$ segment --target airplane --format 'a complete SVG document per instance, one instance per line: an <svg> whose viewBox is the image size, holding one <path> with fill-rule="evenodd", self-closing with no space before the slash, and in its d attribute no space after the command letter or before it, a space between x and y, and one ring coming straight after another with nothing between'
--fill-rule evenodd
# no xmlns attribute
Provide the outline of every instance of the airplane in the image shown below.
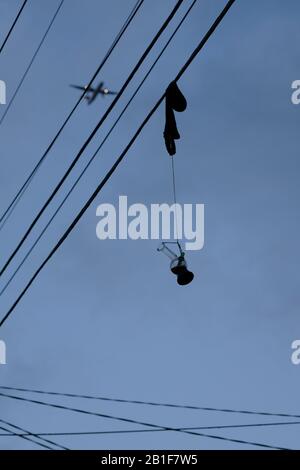
<svg viewBox="0 0 300 470"><path fill-rule="evenodd" d="M108 88L104 87L104 83L102 80L96 88L84 86L85 87L74 85L69 85L73 88L81 90L86 92L85 98L88 102L88 104L91 104L97 97L100 93L102 96L109 95L117 95L118 93L119 92L110 91Z"/></svg>

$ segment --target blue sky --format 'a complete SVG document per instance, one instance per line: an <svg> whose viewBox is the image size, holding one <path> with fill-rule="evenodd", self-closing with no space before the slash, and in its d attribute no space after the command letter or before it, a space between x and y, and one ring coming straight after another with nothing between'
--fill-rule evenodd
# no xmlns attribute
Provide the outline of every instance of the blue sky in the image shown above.
<svg viewBox="0 0 300 470"><path fill-rule="evenodd" d="M180 289L168 268L168 260L156 252L157 241L99 241L96 237L96 208L101 202L117 203L119 195L127 195L130 203L159 203L172 201L170 162L163 143L164 106L158 110L108 184L0 330L0 336L7 344L7 366L0 366L1 384L131 399L299 414L300 366L291 365L291 342L300 338L299 311L299 181L298 128L300 108L291 103L291 82L299 78L298 57L300 4L295 0L238 0L222 24L179 83L188 101L188 110L177 118L182 138L177 146L178 202L205 204L205 245L202 251L188 253L188 262L196 277L191 285ZM36 163L79 96L68 84L88 82L135 2L127 0L66 0L64 5L19 94L0 129L1 153L0 191L1 213ZM156 101L178 71L226 2L200 0L117 128L34 253L0 301L2 316L119 154ZM111 101L101 98L92 106L81 105L4 230L0 234L2 265ZM49 401L172 427L228 425L279 421L274 418L85 401L49 397ZM58 0L30 0L0 59L0 79L6 81L9 99L58 5ZM119 88L171 9L176 0L147 0L100 76L114 90ZM84 416L0 398L1 417L32 432L98 431L134 428L111 420ZM160 448L165 449L237 449L254 447L172 432L55 438L70 449ZM62 191L43 217L15 262L24 254L96 148L191 2L187 0L88 149ZM217 430L216 435L299 449L299 425L279 427ZM0 0L0 43L22 3L15 0ZM0 438L0 449L38 448L32 444L14 437Z"/></svg>

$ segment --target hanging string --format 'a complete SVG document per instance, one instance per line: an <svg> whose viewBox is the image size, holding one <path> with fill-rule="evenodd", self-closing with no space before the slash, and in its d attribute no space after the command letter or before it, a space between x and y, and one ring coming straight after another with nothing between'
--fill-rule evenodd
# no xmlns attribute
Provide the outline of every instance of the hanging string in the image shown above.
<svg viewBox="0 0 300 470"><path fill-rule="evenodd" d="M172 155L171 159L172 171L173 193L173 197L175 206L175 228L176 240L178 245L180 249L181 250L178 238L178 224L177 205L177 199L176 186L175 173L174 158Z"/></svg>

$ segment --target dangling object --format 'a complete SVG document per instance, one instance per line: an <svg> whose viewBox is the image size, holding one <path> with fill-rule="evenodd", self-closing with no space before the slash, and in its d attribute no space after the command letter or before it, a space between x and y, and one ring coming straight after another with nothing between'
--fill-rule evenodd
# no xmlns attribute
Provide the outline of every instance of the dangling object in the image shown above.
<svg viewBox="0 0 300 470"><path fill-rule="evenodd" d="M177 283L180 285L186 285L193 281L194 275L192 272L187 269L187 264L185 260L185 254L182 250L180 244L175 242L162 242L161 246L158 249L158 251L162 252L171 259L170 268L172 273L177 276ZM170 249L166 244L177 244L179 248L180 254L179 256Z"/></svg>
<svg viewBox="0 0 300 470"><path fill-rule="evenodd" d="M177 275L177 283L180 285L186 285L193 281L194 275L192 272L187 269L187 265L183 254L171 262L170 268L173 273L173 274Z"/></svg>
<svg viewBox="0 0 300 470"><path fill-rule="evenodd" d="M166 104L166 120L164 132L165 145L170 156L176 155L176 149L175 140L180 139L180 135L178 131L175 116L174 111L181 112L185 111L187 106L187 102L184 96L178 87L175 81L171 82L166 91L165 106Z"/></svg>

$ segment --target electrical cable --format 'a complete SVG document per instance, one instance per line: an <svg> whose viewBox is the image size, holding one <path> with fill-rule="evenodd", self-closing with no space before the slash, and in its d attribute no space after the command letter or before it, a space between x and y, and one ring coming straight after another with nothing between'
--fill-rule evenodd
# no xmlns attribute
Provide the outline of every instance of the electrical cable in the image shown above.
<svg viewBox="0 0 300 470"><path fill-rule="evenodd" d="M22 12L25 7L28 0L24 0L24 1L16 17L3 42L0 48L0 54L1 54L12 32Z"/></svg>
<svg viewBox="0 0 300 470"><path fill-rule="evenodd" d="M70 398L76 398L117 403L144 405L149 406L162 407L203 411L213 411L226 413L239 414L256 415L263 416L282 417L300 419L300 415L284 413L266 412L246 410L223 408L203 407L192 405L187 405L164 403L122 399L91 395L70 393L66 393L23 388L4 386L0 386L0 390L6 390L46 395Z"/></svg>
<svg viewBox="0 0 300 470"><path fill-rule="evenodd" d="M34 404L38 404L44 406L77 413L109 419L149 427L155 429L163 429L168 431L172 431L179 432L185 434L203 437L231 442L236 443L249 445L258 447L269 448L276 450L290 450L282 447L238 439L230 438L223 436L213 435L205 433L200 433L192 431L184 430L172 427L156 425L156 424L135 420L128 418L121 417L100 413L90 411L72 407L42 401L38 400L29 399L8 394L0 393L0 396L30 403Z"/></svg>
<svg viewBox="0 0 300 470"><path fill-rule="evenodd" d="M43 36L41 41L33 56L28 65L11 99L7 105L3 114L0 119L0 126L1 126L11 107L29 72L42 46L55 21L56 18L65 0L61 0L59 5L44 35Z"/></svg>
<svg viewBox="0 0 300 470"><path fill-rule="evenodd" d="M34 435L39 436L73 436L96 435L119 434L137 433L160 432L165 432L169 430L165 429L129 429L123 430L97 431L69 432L39 432ZM258 427L270 427L275 426L296 425L300 425L300 420L295 422L281 422L267 423L247 424L227 425L205 426L181 427L173 428L179 431L188 430L209 430L230 429ZM11 434L0 433L0 437L6 437L15 436ZM16 436L31 435L26 433L24 434L14 434Z"/></svg>
<svg viewBox="0 0 300 470"><path fill-rule="evenodd" d="M46 444L44 443L54 445L59 448L63 450L69 450L65 447L61 446L58 444L50 440L27 431L20 427L12 424L2 419L0 419L0 423L2 423L27 434L19 435L0 426L0 428L9 432L14 436L17 437L17 436L23 438L49 450L54 450L53 447L49 447L48 445L44 445ZM27 437L25 436L29 436L37 438L43 441L43 443L37 442L34 440Z"/></svg>

